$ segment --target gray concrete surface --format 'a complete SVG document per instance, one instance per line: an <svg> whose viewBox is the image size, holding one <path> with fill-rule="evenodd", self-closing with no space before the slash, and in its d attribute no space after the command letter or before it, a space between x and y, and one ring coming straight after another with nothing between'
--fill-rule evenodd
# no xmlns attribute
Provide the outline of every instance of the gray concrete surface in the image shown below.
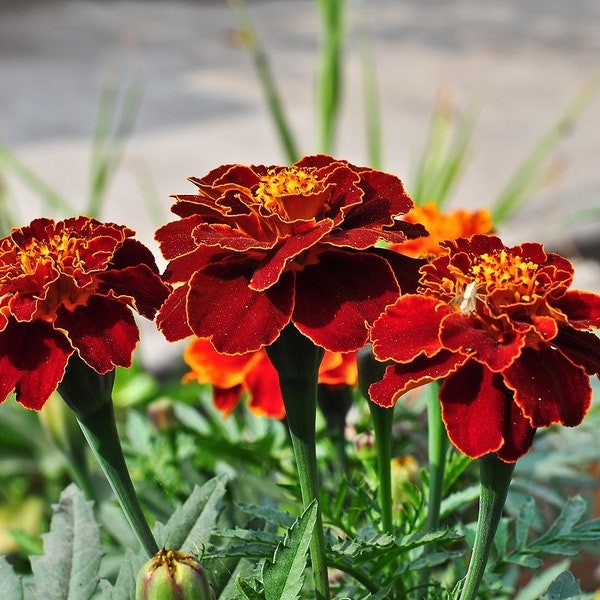
<svg viewBox="0 0 600 600"><path fill-rule="evenodd" d="M0 140L37 174L81 208L85 205L89 174L90 140L101 88L108 78L143 83L143 96L135 130L101 216L137 229L141 238L151 245L155 226L169 219L170 194L192 191L185 177L202 174L223 162L280 163L285 159L273 130L249 56L236 41L236 18L226 2L199 2L54 0L0 2ZM461 110L474 103L480 106L469 163L452 203L472 207L490 204L526 156L600 65L600 4L595 0L348 0L345 95L335 155L363 165L366 161L357 32L359 9L366 9L368 27L373 40L384 127L384 167L410 184L415 163L426 141L428 126L437 96L442 92L452 96ZM538 239L569 250L575 238L600 236L600 218L575 227L567 218L573 211L600 206L600 100L598 96L553 157L546 188L532 198L523 212L500 232L508 243ZM314 93L319 23L315 4L309 0L249 1L249 11L268 51L292 124L305 154L316 152ZM49 211L21 180L4 171L5 194L22 223ZM161 205L160 214L154 218L144 206L150 189ZM598 270L586 268L586 287L600 287Z"/></svg>

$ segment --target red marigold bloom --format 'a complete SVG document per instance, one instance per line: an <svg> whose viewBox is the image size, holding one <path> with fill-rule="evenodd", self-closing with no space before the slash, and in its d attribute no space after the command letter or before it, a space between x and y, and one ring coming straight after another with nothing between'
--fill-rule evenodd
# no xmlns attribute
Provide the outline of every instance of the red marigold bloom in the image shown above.
<svg viewBox="0 0 600 600"><path fill-rule="evenodd" d="M386 371L384 378L369 388L372 400L383 406L391 406L409 389L438 378L446 378L440 392L442 414L450 439L464 453L473 458L494 452L505 462L514 462L529 449L536 429L558 423L568 426L579 425L592 402L589 375L600 374L600 339L589 330L600 325L600 296L589 292L568 289L572 281L573 269L569 261L556 254L546 252L540 243L528 243L508 248L495 236L474 235L470 240L462 239L442 244L448 251L421 268L420 294L404 295L375 322L372 331L373 350L378 359L396 361Z"/></svg>
<svg viewBox="0 0 600 600"><path fill-rule="evenodd" d="M468 238L475 234L488 234L492 232L493 228L490 211L486 209L471 211L459 209L446 214L442 213L435 203L428 203L422 206L414 206L402 219L411 223L421 223L430 234L426 237L422 237L405 241L399 244L393 244L390 248L395 251L417 258L428 258L436 256L445 251L440 244L447 240L454 240L460 237Z"/></svg>
<svg viewBox="0 0 600 600"><path fill-rule="evenodd" d="M0 240L0 402L16 390L17 400L28 408L39 410L61 381L69 358L74 351L96 372L104 374L119 366L130 366L132 353L139 339L139 333L130 306L151 320L167 296L168 288L161 280L152 254L145 246L132 238L134 232L126 227L100 222L88 217L79 217L57 222L44 218L34 220L29 226L12 230L10 235Z"/></svg>
<svg viewBox="0 0 600 600"><path fill-rule="evenodd" d="M176 196L177 202L171 210L182 218L159 229L156 235L165 258L170 261L165 276L170 283L179 284L159 313L158 326L169 340L181 339L193 334L209 340L220 353L242 354L271 344L290 321L311 341L331 351L347 352L359 349L367 340L367 323L372 323L399 294L398 279L405 278L416 286L416 269L411 259L373 247L380 238L391 244L426 233L422 226L395 219L413 206L399 178L322 155L303 158L290 167L226 165L219 167L201 179L189 178L198 188L197 195Z"/></svg>
<svg viewBox="0 0 600 600"><path fill-rule="evenodd" d="M228 417L246 393L251 411L255 414L280 419L286 415L280 389L278 376L264 349L241 355L226 355L216 352L210 342L204 339L195 339L184 349L184 360L192 370L184 376L183 382L195 380L213 385L213 397L215 406ZM352 386L356 384L357 372L355 353L345 354L326 352L319 370L319 383L332 386L345 385Z"/></svg>

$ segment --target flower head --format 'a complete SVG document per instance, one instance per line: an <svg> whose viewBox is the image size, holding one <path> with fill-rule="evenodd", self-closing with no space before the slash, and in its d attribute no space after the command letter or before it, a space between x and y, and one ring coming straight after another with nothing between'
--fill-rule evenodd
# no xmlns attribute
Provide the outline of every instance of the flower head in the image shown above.
<svg viewBox="0 0 600 600"><path fill-rule="evenodd" d="M184 350L184 360L192 370L184 376L184 382L196 380L202 383L210 383L213 387L213 397L215 405L227 417L247 393L249 408L255 414L280 419L286 416L277 373L264 349L241 355L226 355L216 352L208 340L195 338ZM335 387L342 385L354 386L357 378L355 353L344 354L325 352L319 371L319 383Z"/></svg>
<svg viewBox="0 0 600 600"><path fill-rule="evenodd" d="M422 224L428 232L428 236L408 240L398 244L391 244L390 249L417 258L430 258L446 252L440 244L447 240L454 240L460 237L467 238L475 234L490 234L493 229L490 212L486 209L471 211L459 209L446 214L442 213L435 203L428 203L422 206L415 206L403 217L404 221Z"/></svg>
<svg viewBox="0 0 600 600"><path fill-rule="evenodd" d="M178 285L159 313L158 326L170 341L193 335L208 339L220 353L243 354L271 344L290 321L301 333L323 348L344 353L360 348L367 340L367 326L396 298L405 279L416 285L416 269L411 259L373 247L381 239L393 244L426 233L421 226L395 219L410 209L412 202L397 177L323 156L310 156L289 167L224 165L200 179L192 178L198 194L177 196L172 210L182 218L159 229L156 235L165 258L170 261L165 275L168 281Z"/></svg>
<svg viewBox="0 0 600 600"><path fill-rule="evenodd" d="M78 217L57 222L44 218L34 220L29 226L12 230L10 235L0 240L0 401L4 401L12 391L16 391L18 401L28 408L39 410L61 381L69 357L76 351L87 365L102 375L119 366L129 366L139 335L131 308L148 318L152 318L168 294L168 288L161 280L151 252L133 237L134 231L111 223L101 223L89 217Z"/></svg>
<svg viewBox="0 0 600 600"><path fill-rule="evenodd" d="M407 390L432 380L446 378L440 392L442 415L450 438L461 451L474 458L494 452L505 462L515 461L529 449L536 429L558 423L568 426L579 425L591 403L590 375L600 373L600 339L589 330L600 325L600 296L587 292L569 289L574 274L570 262L556 254L546 252L541 244L528 243L508 248L495 236L476 235L468 240L460 239L442 244L448 251L421 268L420 293L404 295L378 319L372 329L373 350L378 359L396 361L387 369L383 379L370 387L371 399L384 406L391 406Z"/></svg>

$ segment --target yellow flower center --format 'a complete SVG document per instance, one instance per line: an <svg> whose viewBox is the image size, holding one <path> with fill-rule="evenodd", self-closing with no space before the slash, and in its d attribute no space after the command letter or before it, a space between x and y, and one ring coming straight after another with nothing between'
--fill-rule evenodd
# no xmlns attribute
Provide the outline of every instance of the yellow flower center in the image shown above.
<svg viewBox="0 0 600 600"><path fill-rule="evenodd" d="M271 213L276 213L286 218L290 217L289 211L286 207L285 202L286 197L293 197L304 196L319 193L323 188L322 182L315 176L314 168L289 167L280 170L270 169L266 175L262 177L254 193L257 200Z"/></svg>
<svg viewBox="0 0 600 600"><path fill-rule="evenodd" d="M31 240L25 248L19 249L17 255L23 272L27 274L31 274L35 272L37 265L41 262L52 262L58 266L68 266L70 269L81 265L81 260L78 245L82 241L64 232L61 234L55 234L48 242L42 242L35 239Z"/></svg>
<svg viewBox="0 0 600 600"><path fill-rule="evenodd" d="M532 300L536 283L536 276L539 265L531 261L526 260L519 256L510 254L504 250L490 254L486 253L477 258L471 267L471 271L478 288L482 288L488 293L494 290L502 290L507 292L507 296L512 296L514 303L526 303Z"/></svg>

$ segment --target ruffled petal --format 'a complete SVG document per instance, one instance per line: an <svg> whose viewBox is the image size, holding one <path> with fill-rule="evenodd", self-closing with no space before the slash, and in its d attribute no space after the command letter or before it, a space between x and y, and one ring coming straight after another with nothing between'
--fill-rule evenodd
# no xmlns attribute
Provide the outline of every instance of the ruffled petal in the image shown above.
<svg viewBox="0 0 600 600"><path fill-rule="evenodd" d="M174 290L162 306L156 320L157 327L163 334L167 340L171 342L181 340L194 334L188 324L187 315L187 295L190 288L186 285L182 285Z"/></svg>
<svg viewBox="0 0 600 600"><path fill-rule="evenodd" d="M132 354L139 340L139 332L132 313L129 308L119 301L92 295L89 300L87 305L78 305L72 312L61 306L57 312L55 327L66 332L73 345L78 351L82 359L98 373L104 374L112 370L117 366L126 367L131 366Z"/></svg>
<svg viewBox="0 0 600 600"><path fill-rule="evenodd" d="M49 323L40 320L29 323L19 323L10 319L6 328L0 334L0 390L0 401L4 401L11 392L16 389L17 399L26 408L40 410L49 397L57 388L64 375L66 365L73 349L63 334L53 329Z"/></svg>
<svg viewBox="0 0 600 600"><path fill-rule="evenodd" d="M237 354L249 352L270 344L278 337L280 332L290 320L294 304L293 293L294 274L290 272L284 273L277 284L264 292L256 292L249 287L249 281L252 275L251 266L246 262L231 262L210 265L192 277L187 298L187 317L190 328L199 337L209 338L217 351L226 354Z"/></svg>
<svg viewBox="0 0 600 600"><path fill-rule="evenodd" d="M514 391L515 401L529 419L532 427L546 427L558 423L568 426L575 426L581 423L591 404L592 394L589 378L583 369L576 366L566 359L559 350L547 347L537 349L525 348L520 357L504 373L504 379L507 386Z"/></svg>
<svg viewBox="0 0 600 600"><path fill-rule="evenodd" d="M357 350L363 347L368 338L368 325L374 322L389 304L393 303L398 296L399 290L396 280L388 264L375 254L332 251L320 254L318 264L310 264L297 274L296 295L296 302L292 321L300 331L318 345L335 352L347 352Z"/></svg>

